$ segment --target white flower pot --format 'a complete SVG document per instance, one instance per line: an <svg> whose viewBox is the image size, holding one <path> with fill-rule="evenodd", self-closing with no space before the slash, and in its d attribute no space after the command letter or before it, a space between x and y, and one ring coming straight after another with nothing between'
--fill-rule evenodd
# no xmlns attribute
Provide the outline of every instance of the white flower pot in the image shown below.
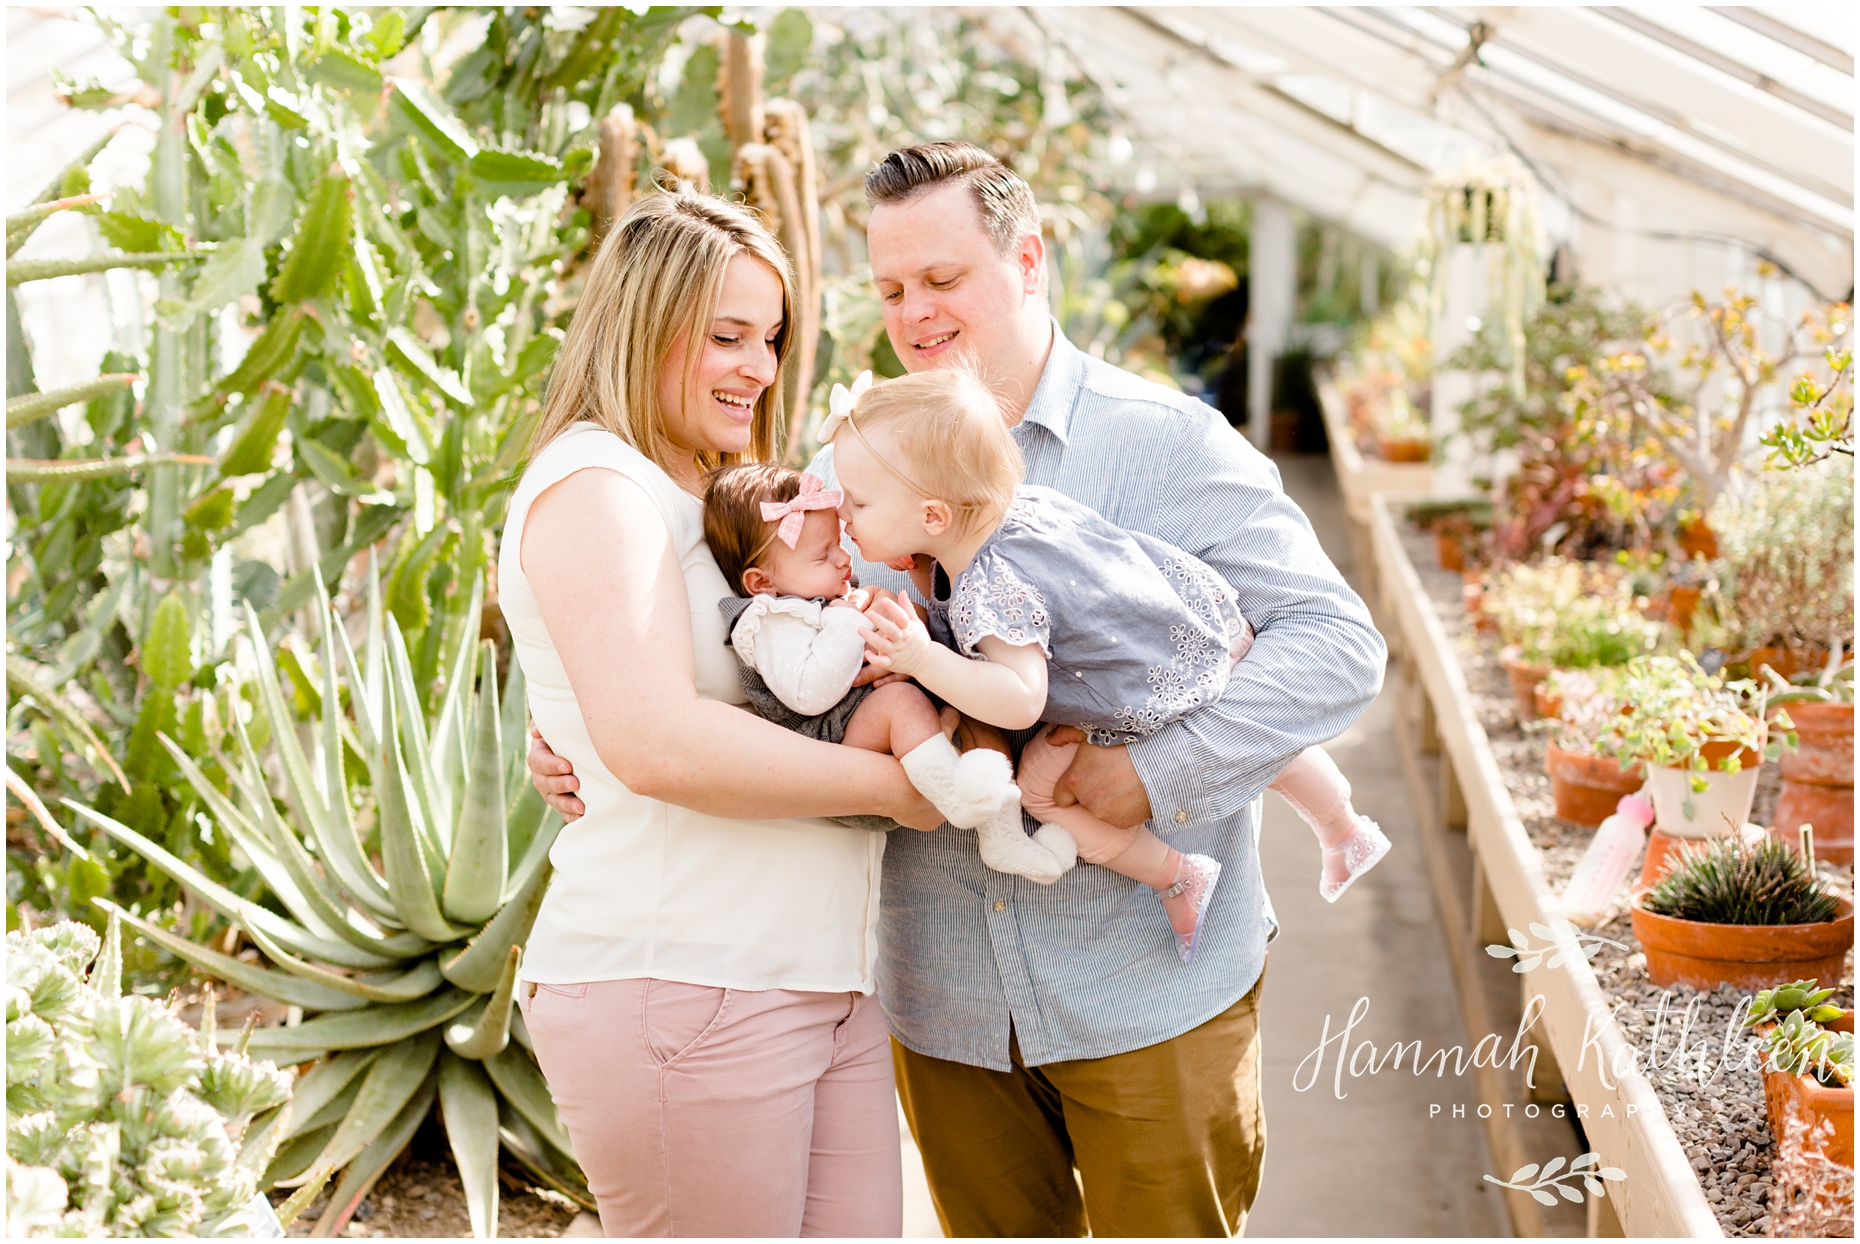
<svg viewBox="0 0 1860 1244"><path fill-rule="evenodd" d="M1713 769L1700 774L1708 785L1704 792L1694 792L1691 783L1695 770L1647 765L1647 783L1655 811L1655 828L1673 837L1701 839L1727 836L1747 822L1754 802L1759 766L1749 765L1732 774Z"/></svg>

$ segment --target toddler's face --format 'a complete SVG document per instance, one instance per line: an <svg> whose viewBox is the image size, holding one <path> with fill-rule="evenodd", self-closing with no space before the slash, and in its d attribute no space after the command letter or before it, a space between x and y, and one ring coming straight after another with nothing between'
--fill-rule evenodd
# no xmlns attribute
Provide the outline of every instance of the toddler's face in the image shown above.
<svg viewBox="0 0 1860 1244"><path fill-rule="evenodd" d="M803 527L795 548L791 549L777 538L765 554L759 567L769 581L763 590L775 595L835 599L845 594L850 587L851 557L841 546L839 519L833 510L815 510L806 513Z"/></svg>
<svg viewBox="0 0 1860 1244"><path fill-rule="evenodd" d="M854 433L843 433L834 439L834 464L836 479L845 496L839 514L863 558L872 563L887 563L928 551L923 499L888 470ZM897 461L898 451L881 432L874 435L875 447L892 461Z"/></svg>

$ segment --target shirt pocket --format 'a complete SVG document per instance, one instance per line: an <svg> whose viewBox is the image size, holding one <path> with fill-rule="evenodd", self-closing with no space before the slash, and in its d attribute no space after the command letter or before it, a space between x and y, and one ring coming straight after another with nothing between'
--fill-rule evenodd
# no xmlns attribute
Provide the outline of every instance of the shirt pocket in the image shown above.
<svg viewBox="0 0 1860 1244"><path fill-rule="evenodd" d="M647 1050L660 1068L669 1069L692 1055L722 1026L732 992L724 988L653 979L647 981L641 995L641 1031Z"/></svg>

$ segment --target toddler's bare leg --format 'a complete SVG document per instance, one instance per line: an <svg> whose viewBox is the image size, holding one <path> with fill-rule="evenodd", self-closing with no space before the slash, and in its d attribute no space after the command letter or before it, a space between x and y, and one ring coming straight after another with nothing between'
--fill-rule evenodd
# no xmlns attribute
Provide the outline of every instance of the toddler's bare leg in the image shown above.
<svg viewBox="0 0 1860 1244"><path fill-rule="evenodd" d="M975 828L1000 809L1019 802L1009 759L996 752L981 748L962 755L944 733L938 712L920 688L902 681L881 687L865 698L848 723L843 744L897 756L913 785L956 827Z"/></svg>
<svg viewBox="0 0 1860 1244"><path fill-rule="evenodd" d="M943 733L938 713L922 690L911 683L899 682L880 687L865 698L848 723L843 745L903 757L934 735Z"/></svg>
<svg viewBox="0 0 1860 1244"><path fill-rule="evenodd" d="M1373 821L1359 815L1352 805L1350 784L1323 748L1312 746L1290 762L1270 786L1288 801L1312 830L1323 846L1319 893L1334 902L1355 879L1376 865L1391 845Z"/></svg>

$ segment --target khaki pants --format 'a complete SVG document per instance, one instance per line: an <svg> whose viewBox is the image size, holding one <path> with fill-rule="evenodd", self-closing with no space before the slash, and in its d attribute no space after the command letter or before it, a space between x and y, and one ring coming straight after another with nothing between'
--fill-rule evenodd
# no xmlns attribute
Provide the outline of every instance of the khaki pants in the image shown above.
<svg viewBox="0 0 1860 1244"><path fill-rule="evenodd" d="M1026 1067L1011 1037L1012 1071L1004 1073L922 1055L892 1041L898 1086L908 1123L923 1156L930 1189L945 1235L955 1237L1160 1236L1224 1236L1241 1233L1258 1189L1267 1136L1260 1094L1259 1000L1264 974L1248 994L1224 1012L1181 1036L1120 1055Z"/></svg>

